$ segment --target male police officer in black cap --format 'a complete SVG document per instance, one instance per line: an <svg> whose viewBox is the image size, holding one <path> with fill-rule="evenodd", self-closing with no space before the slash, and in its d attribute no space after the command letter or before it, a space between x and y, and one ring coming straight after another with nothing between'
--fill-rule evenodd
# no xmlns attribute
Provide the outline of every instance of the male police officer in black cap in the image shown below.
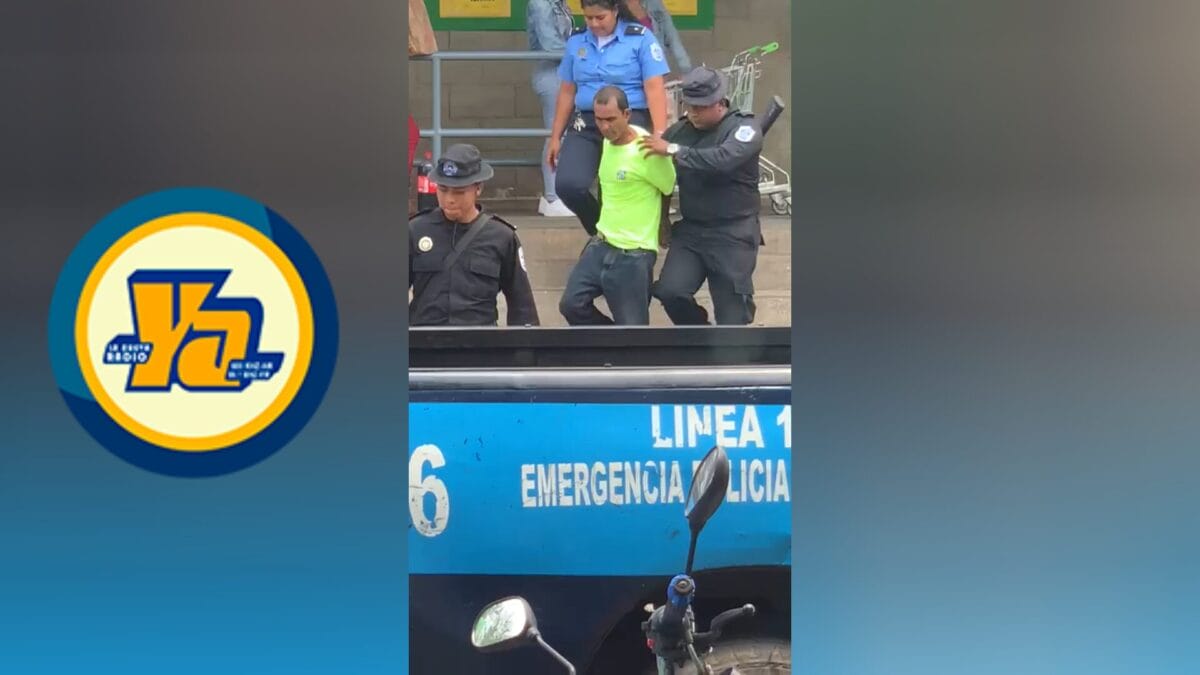
<svg viewBox="0 0 1200 675"><path fill-rule="evenodd" d="M661 138L646 137L640 140L646 153L673 156L679 185L681 220L672 228L670 246L654 293L675 325L707 325L708 313L693 297L707 277L717 325L744 325L752 322L755 314L752 278L761 242L759 172L762 133L753 115L729 108L724 74L711 68L699 67L686 74L682 84L682 98L688 115L670 127Z"/></svg>
<svg viewBox="0 0 1200 675"><path fill-rule="evenodd" d="M508 307L507 324L512 325L538 325L539 321L520 243L513 226L498 217L481 211L477 202L484 182L493 176L494 171L482 158L477 148L466 143L450 146L438 161L431 179L436 183L439 207L420 212L409 220L409 287L414 291L409 307L410 326L445 325L495 326L498 322L497 294L504 292Z"/></svg>

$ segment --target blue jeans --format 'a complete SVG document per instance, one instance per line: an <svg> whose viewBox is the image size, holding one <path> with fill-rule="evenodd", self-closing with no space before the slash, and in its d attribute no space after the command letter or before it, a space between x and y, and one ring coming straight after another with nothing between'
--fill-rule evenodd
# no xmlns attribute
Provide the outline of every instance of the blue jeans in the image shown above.
<svg viewBox="0 0 1200 675"><path fill-rule="evenodd" d="M559 305L560 312L570 325L649 325L650 291L657 251L618 249L597 238L593 238L585 248L570 275ZM602 294L614 316L610 319L595 307L594 300Z"/></svg>
<svg viewBox="0 0 1200 675"><path fill-rule="evenodd" d="M557 62L546 61L536 63L532 78L533 89L541 101L543 120L546 128L551 129L553 125L557 97L561 84L557 74ZM545 198L549 203L557 200L555 188L555 173L546 161L550 139L547 138L543 147L541 159L541 167L544 187L543 192Z"/></svg>

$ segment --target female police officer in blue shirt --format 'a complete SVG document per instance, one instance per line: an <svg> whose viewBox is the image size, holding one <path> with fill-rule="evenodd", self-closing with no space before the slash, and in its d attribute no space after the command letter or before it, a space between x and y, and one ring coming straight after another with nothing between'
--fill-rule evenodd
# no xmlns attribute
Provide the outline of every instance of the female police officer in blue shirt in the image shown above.
<svg viewBox="0 0 1200 675"><path fill-rule="evenodd" d="M604 86L615 85L624 90L632 112L630 122L651 130L656 137L666 131L667 103L663 76L670 71L663 50L652 33L636 20L620 0L581 0L586 27L576 29L567 40L559 74L561 80L547 160L556 170L556 191L560 199L574 212L589 235L595 235L600 213L599 202L589 192L597 176L603 139L595 123L592 107L595 94Z"/></svg>

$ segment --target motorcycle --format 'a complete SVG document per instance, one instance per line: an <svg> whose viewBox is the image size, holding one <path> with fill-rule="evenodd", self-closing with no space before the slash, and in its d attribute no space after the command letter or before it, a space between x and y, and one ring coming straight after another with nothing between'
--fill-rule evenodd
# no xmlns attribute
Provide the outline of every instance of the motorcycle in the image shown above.
<svg viewBox="0 0 1200 675"><path fill-rule="evenodd" d="M720 613L711 622L708 631L697 632L693 607L697 586L691 577L698 535L724 501L730 477L730 462L724 450L717 445L708 452L695 471L684 509L691 536L685 572L673 577L666 588L667 603L657 607L646 605L651 617L641 625L647 639L647 645L655 655L659 675L739 675L736 666L716 673L705 663L704 655L711 653L725 626L734 620L755 615L755 608L751 603ZM535 644L547 652L572 675L576 672L575 667L544 640L537 626L536 617L527 600L518 595L490 602L476 617L470 636L472 646L482 652L504 651L524 645Z"/></svg>

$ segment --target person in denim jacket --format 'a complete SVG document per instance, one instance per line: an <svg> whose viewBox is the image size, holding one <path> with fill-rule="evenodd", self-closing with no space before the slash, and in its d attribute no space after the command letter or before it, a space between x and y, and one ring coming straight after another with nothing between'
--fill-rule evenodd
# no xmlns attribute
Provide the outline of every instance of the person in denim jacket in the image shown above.
<svg viewBox="0 0 1200 675"><path fill-rule="evenodd" d="M529 0L526 9L526 29L530 51L551 52L560 58L533 62L532 86L541 101L544 124L548 129L553 126L555 105L560 87L560 81L557 72L566 41L573 29L572 16L565 0ZM546 216L573 217L573 212L557 197L555 187L555 171L546 160L549 149L549 139L547 139L542 152L543 195L539 202L538 212Z"/></svg>
<svg viewBox="0 0 1200 675"><path fill-rule="evenodd" d="M676 72L683 74L692 71L692 64L671 16L662 0L625 0L624 4L639 22L646 26L657 38L674 63Z"/></svg>

